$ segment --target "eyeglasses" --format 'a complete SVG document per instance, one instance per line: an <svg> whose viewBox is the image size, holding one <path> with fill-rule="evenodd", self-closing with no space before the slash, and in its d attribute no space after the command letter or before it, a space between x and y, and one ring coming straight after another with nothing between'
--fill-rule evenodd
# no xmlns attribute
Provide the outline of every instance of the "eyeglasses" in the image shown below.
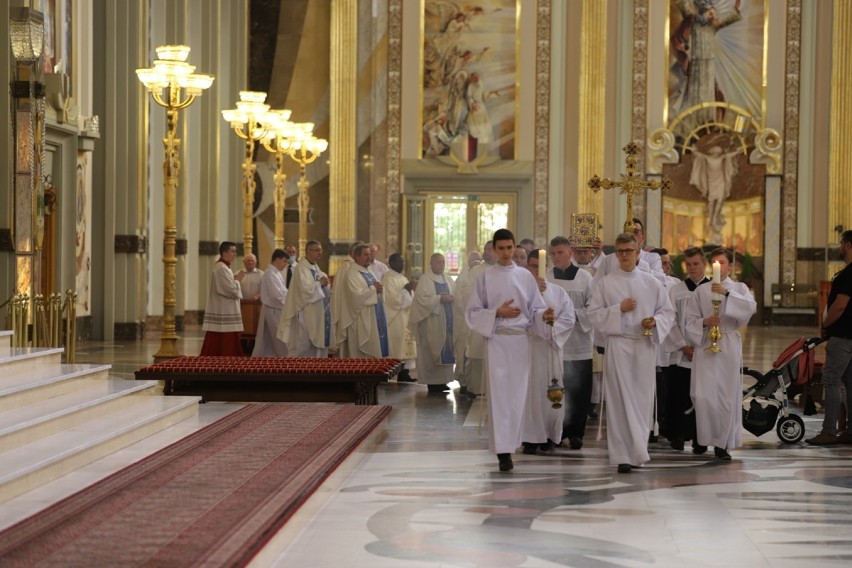
<svg viewBox="0 0 852 568"><path fill-rule="evenodd" d="M630 249L617 249L616 248L615 253L621 255L627 255L632 253L636 251L638 249L634 249L632 248Z"/></svg>

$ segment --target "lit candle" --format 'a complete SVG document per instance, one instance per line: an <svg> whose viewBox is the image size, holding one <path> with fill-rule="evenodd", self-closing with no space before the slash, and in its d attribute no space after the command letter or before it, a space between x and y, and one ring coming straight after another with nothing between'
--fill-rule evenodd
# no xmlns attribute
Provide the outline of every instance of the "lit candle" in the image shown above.
<svg viewBox="0 0 852 568"><path fill-rule="evenodd" d="M544 279L546 278L546 249L538 249L538 261L539 259L538 274L539 278Z"/></svg>
<svg viewBox="0 0 852 568"><path fill-rule="evenodd" d="M713 276L712 277L712 283L721 283L721 279L720 262L716 261L712 263ZM721 301L722 295L714 292L712 300L716 301Z"/></svg>

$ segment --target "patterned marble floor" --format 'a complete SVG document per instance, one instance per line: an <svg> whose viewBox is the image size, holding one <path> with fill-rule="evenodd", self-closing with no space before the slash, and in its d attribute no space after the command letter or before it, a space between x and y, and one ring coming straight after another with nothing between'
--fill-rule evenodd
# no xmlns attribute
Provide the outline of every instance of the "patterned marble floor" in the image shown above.
<svg viewBox="0 0 852 568"><path fill-rule="evenodd" d="M563 567L717 566L740 567L849 566L852 556L852 445L823 448L782 444L773 431L758 438L747 434L744 447L733 451L732 463L671 450L666 443L651 444L651 462L636 472L618 475L606 460L605 428L592 421L582 451L559 450L548 456L516 455L512 474L498 474L495 457L487 451L481 417L483 404L452 393L441 395L428 394L422 385L393 382L382 387L379 401L395 408L369 451L353 462L288 525L274 548L256 566L357 568L494 567L542 568ZM7 515L22 516L107 473L135 459L131 456L111 456L103 463L0 507L0 526L9 523ZM810 328L752 327L744 335L744 364L763 373L794 339L814 333ZM129 343L90 342L80 346L79 361L112 363L116 375L123 376L149 362L159 343L153 339ZM239 406L213 403L202 406L197 423L160 435L165 440L181 436ZM183 353L197 353L202 340L199 331L186 332L179 345ZM804 416L809 437L819 430L822 415ZM160 441L148 440L145 447L151 452Z"/></svg>

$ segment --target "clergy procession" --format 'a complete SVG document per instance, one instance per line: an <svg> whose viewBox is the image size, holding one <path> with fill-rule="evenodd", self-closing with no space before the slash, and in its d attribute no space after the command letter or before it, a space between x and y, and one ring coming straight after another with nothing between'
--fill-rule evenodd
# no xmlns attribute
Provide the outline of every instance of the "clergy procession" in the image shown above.
<svg viewBox="0 0 852 568"><path fill-rule="evenodd" d="M379 247L371 243L354 242L332 279L318 267L324 251L320 241L307 241L303 258L295 259L296 251L275 250L264 272L253 255L243 258L245 269L231 272L236 251L233 243L223 243L213 269L202 354L245 355L240 340L240 300L260 299L261 311L251 355L285 357L393 358L403 363L397 382L425 385L428 394L456 393L484 404L490 450L497 455L500 472L513 470L512 453L551 455L583 448L589 422L599 418L597 438L604 432L610 465L625 474L649 461L648 443L664 438L673 451L682 452L690 440L692 454L703 455L711 446L718 461L732 460L731 451L742 444L742 351L740 332L757 310L749 286L732 279L734 259L731 250L691 247L679 252L685 279L675 278L669 250L647 246L643 221L632 218L632 231L619 234L607 255L602 239L556 236L542 246L500 228L480 251L472 251L456 277L448 273L446 256L435 251L424 270L406 270L406 259L400 252L389 255L387 265L376 258Z"/></svg>

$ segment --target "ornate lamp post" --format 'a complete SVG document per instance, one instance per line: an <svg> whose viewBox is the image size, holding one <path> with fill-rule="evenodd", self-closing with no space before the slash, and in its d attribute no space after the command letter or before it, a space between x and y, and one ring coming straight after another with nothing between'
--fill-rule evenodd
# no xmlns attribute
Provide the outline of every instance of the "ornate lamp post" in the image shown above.
<svg viewBox="0 0 852 568"><path fill-rule="evenodd" d="M328 142L324 139L317 138L312 135L314 123L298 123L289 153L290 157L300 165L300 178L298 182L299 235L299 255L304 257L307 238L307 217L309 201L306 167L317 159L328 147Z"/></svg>
<svg viewBox="0 0 852 568"><path fill-rule="evenodd" d="M292 111L286 110L273 110L268 113L270 127L263 141L264 148L275 155L276 169L274 176L274 197L275 227L274 244L276 249L284 249L285 244L284 233L284 209L286 194L286 175L284 168L286 157L292 146L294 130L294 124L288 121Z"/></svg>
<svg viewBox="0 0 852 568"><path fill-rule="evenodd" d="M195 67L186 62L190 50L189 46L161 46L156 48L157 57L152 68L141 68L136 70L137 75L157 104L166 109L167 127L164 143L165 159L163 164L164 182L164 265L163 326L160 348L154 355L155 360L172 358L181 356L176 347L175 319L174 310L176 303L176 258L175 254L176 234L176 203L180 164L179 154L180 140L177 136L179 110L186 108L212 84L215 76L194 73Z"/></svg>
<svg viewBox="0 0 852 568"><path fill-rule="evenodd" d="M244 255L252 254L253 249L252 216L256 183L254 179L256 168L254 161L254 153L255 143L265 138L268 130L267 125L270 119L268 114L270 106L264 103L267 95L263 92L247 91L241 91L239 95L241 100L236 103L237 109L222 110L223 118L229 122L237 135L246 141L245 157L242 168L243 172L242 187L244 227Z"/></svg>

